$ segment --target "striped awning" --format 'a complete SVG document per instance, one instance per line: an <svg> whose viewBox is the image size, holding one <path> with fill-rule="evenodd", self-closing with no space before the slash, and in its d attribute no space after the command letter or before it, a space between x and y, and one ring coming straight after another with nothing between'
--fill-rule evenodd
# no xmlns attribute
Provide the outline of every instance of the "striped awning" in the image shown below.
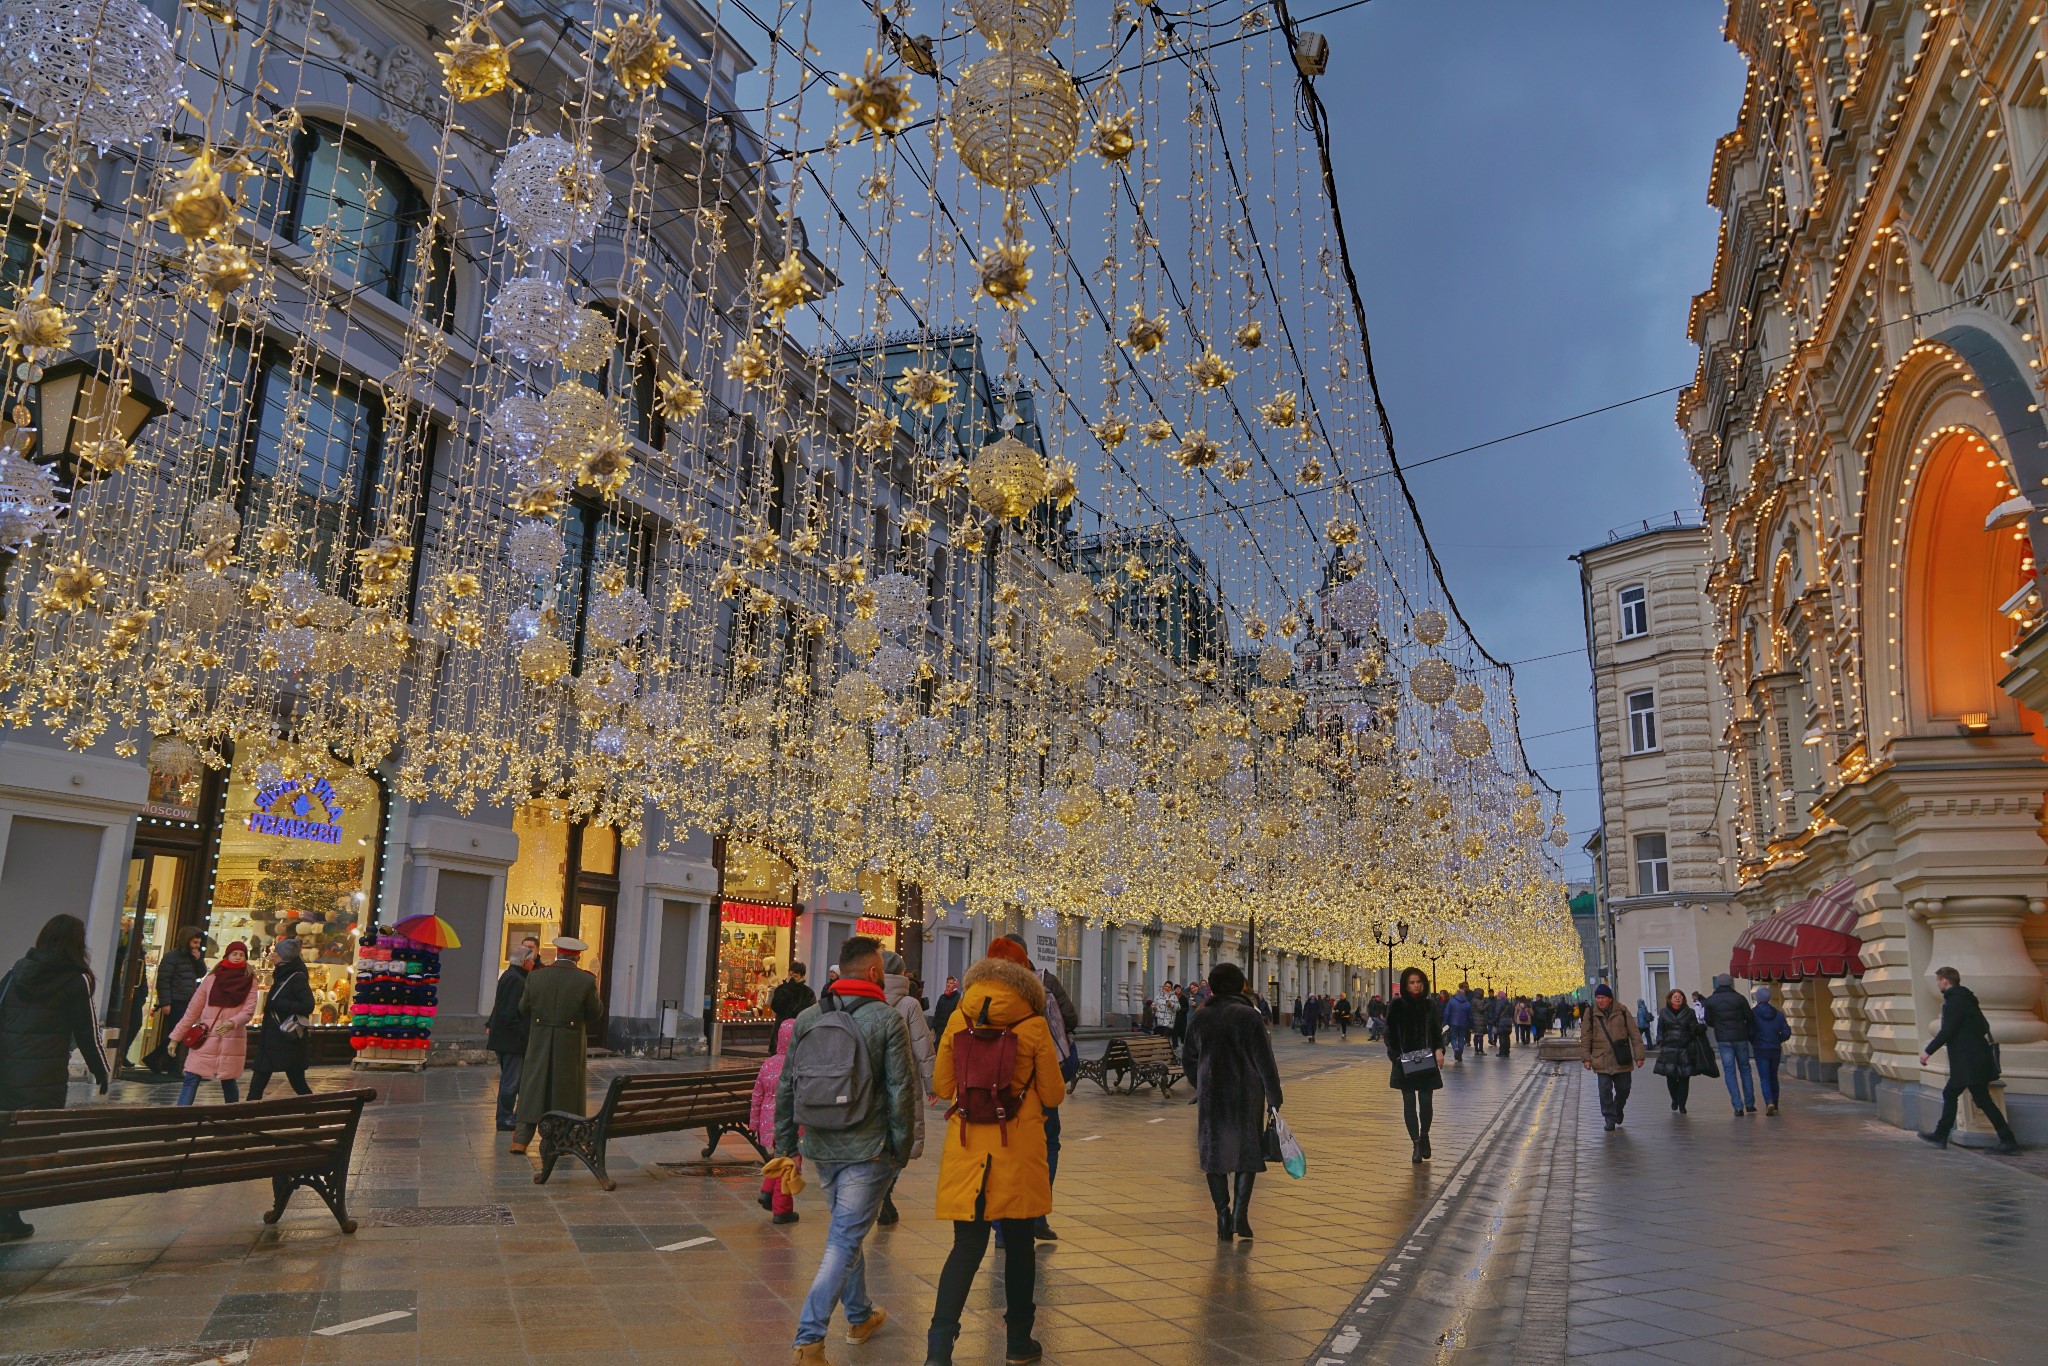
<svg viewBox="0 0 2048 1366"><path fill-rule="evenodd" d="M1861 976L1865 968L1861 960L1862 942L1855 932L1857 886L1852 878L1837 882L1803 902L1792 922L1793 944L1790 960L1793 970L1801 976L1824 977Z"/></svg>
<svg viewBox="0 0 2048 1366"><path fill-rule="evenodd" d="M1802 901L1755 922L1743 931L1731 956L1730 974L1756 981L1776 981L1799 980L1791 959L1795 932L1792 919L1809 904Z"/></svg>

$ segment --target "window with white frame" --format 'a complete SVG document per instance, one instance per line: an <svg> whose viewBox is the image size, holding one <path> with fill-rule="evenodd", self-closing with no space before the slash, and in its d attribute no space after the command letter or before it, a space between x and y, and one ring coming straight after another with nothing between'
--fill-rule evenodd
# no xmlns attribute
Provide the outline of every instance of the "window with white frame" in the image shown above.
<svg viewBox="0 0 2048 1366"><path fill-rule="evenodd" d="M1620 639L1632 639L1648 633L1648 622L1646 588L1641 584L1632 584L1619 589L1618 600L1620 619Z"/></svg>
<svg viewBox="0 0 2048 1366"><path fill-rule="evenodd" d="M1658 743L1655 690L1646 689L1627 693L1625 707L1627 715L1629 748L1630 754L1639 754L1657 750Z"/></svg>
<svg viewBox="0 0 2048 1366"><path fill-rule="evenodd" d="M1639 834L1634 837L1634 849L1636 869L1636 892L1638 896L1666 893L1671 889L1666 835L1660 832Z"/></svg>

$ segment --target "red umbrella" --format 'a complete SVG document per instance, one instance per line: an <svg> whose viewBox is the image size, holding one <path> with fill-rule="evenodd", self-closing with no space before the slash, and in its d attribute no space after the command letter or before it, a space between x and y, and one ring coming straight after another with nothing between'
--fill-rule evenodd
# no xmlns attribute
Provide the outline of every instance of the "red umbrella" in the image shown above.
<svg viewBox="0 0 2048 1366"><path fill-rule="evenodd" d="M424 945L437 949L460 948L460 941L454 929L446 921L434 914L420 914L400 921L392 926L392 932Z"/></svg>

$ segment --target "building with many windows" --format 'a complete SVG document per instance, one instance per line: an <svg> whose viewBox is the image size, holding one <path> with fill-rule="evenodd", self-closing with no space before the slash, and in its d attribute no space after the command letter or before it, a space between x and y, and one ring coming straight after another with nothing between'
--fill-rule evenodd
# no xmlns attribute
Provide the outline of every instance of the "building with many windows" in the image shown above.
<svg viewBox="0 0 2048 1366"><path fill-rule="evenodd" d="M1595 881L1609 953L1607 977L1622 1001L1658 1003L1669 989L1709 991L1746 923L1734 893L1722 703L1714 679L1705 579L1705 539L1701 526L1674 516L1665 522L1618 530L1606 542L1578 554L1593 685L1601 819Z"/></svg>

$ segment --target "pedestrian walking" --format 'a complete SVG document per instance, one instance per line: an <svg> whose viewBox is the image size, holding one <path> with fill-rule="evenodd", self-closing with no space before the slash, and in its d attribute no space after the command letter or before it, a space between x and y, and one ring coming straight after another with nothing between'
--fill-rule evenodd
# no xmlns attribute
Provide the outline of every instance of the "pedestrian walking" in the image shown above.
<svg viewBox="0 0 2048 1366"><path fill-rule="evenodd" d="M1501 988L1493 1001L1491 1023L1498 1057L1505 1058L1509 1057L1513 1038L1514 1009L1506 988Z"/></svg>
<svg viewBox="0 0 2048 1366"><path fill-rule="evenodd" d="M1767 1116L1778 1115L1780 1093L1779 1078L1783 1046L1791 1036L1791 1029L1784 1015L1772 1002L1770 986L1758 986L1754 992L1752 1010L1753 1033L1752 1044L1757 1073L1757 1081Z"/></svg>
<svg viewBox="0 0 2048 1366"><path fill-rule="evenodd" d="M207 970L204 958L204 934L197 927L188 927L180 930L175 947L167 950L156 969L156 1008L159 1036L155 1047L144 1058L144 1064L150 1071L167 1076L179 1075L183 1050L174 1037L174 1023L181 1019Z"/></svg>
<svg viewBox="0 0 2048 1366"><path fill-rule="evenodd" d="M757 1144L772 1152L775 1144L775 1108L777 1091L796 1023L793 1018L778 1024L771 1054L758 1071L750 1106L750 1127ZM771 1224L782 1225L798 1222L799 1216L794 1207L794 1198L785 1190L781 1175L767 1175L762 1182L757 1202L771 1213ZM791 1159L800 1169L801 1157Z"/></svg>
<svg viewBox="0 0 2048 1366"><path fill-rule="evenodd" d="M1369 999L1366 1010L1368 1039L1376 1042L1382 1039L1384 1034L1387 1005L1384 999L1376 991Z"/></svg>
<svg viewBox="0 0 2048 1366"><path fill-rule="evenodd" d="M1255 1237L1247 1216L1256 1175L1265 1169L1263 1141L1269 1111L1281 1107L1283 1094L1269 1034L1245 991L1243 971L1233 963L1218 963L1209 974L1211 1001L1194 1014L1187 1044L1186 1075L1196 1090L1198 1159L1207 1180L1216 1214L1218 1240Z"/></svg>
<svg viewBox="0 0 2048 1366"><path fill-rule="evenodd" d="M1665 1077L1673 1111L1685 1114L1689 1095L1690 1080L1694 1072L1694 1050L1703 1033L1702 1026L1695 1016L1683 991L1675 988L1668 993L1658 1015L1656 1040L1658 1051L1655 1072Z"/></svg>
<svg viewBox="0 0 2048 1366"><path fill-rule="evenodd" d="M1596 987L1593 1005L1585 1020L1582 1035L1582 1060L1585 1068L1598 1074L1599 1101L1606 1131L1611 1132L1623 1124L1625 1107L1632 1087L1633 1071L1645 1065L1646 1045L1640 1027L1628 1011L1617 1004L1610 987L1603 982Z"/></svg>
<svg viewBox="0 0 2048 1366"><path fill-rule="evenodd" d="M1078 1012L1064 986L1055 974L1032 963L1023 940L1015 934L1002 935L1024 957L1020 960L1027 970L1035 971L1046 994L1045 1018L1060 1062L1063 1080L1069 1085L1079 1076L1079 1060L1072 1033L1078 1022ZM1044 1130L1046 1139L1049 1181L1056 1182L1061 1149L1062 1115L1060 1103L1045 1108ZM1049 1216L1040 1216L1032 1221L1034 1237L1039 1241L1058 1241L1049 1223ZM993 1239L999 1248L1005 1245L1004 1227L998 1222ZM1010 950L995 950L990 950L1014 961Z"/></svg>
<svg viewBox="0 0 2048 1366"><path fill-rule="evenodd" d="M1005 1363L1037 1363L1044 1353L1033 1335L1035 1320L1035 1225L1050 1215L1052 1180L1044 1119L1064 1099L1065 1083L1049 1020L1059 1007L1048 998L1044 975L1033 971L1022 942L1008 935L991 943L989 956L969 971L960 1008L940 1041L934 1076L939 1095L955 1102L948 1112L937 1194L937 1217L953 1222L953 1246L941 1271L927 1343L926 1366L951 1366L962 1313L994 1228L1003 1229L1006 1338Z"/></svg>
<svg viewBox="0 0 2048 1366"><path fill-rule="evenodd" d="M1515 1001L1514 1014L1517 1041L1525 1045L1532 1043L1532 1033L1534 1026L1534 1015L1533 1008L1526 997L1516 997Z"/></svg>
<svg viewBox="0 0 2048 1366"><path fill-rule="evenodd" d="M1312 995L1306 1000L1301 1021L1302 1031L1308 1043L1315 1044L1322 1006L1319 997Z"/></svg>
<svg viewBox="0 0 2048 1366"><path fill-rule="evenodd" d="M1553 1020L1554 1012L1551 1000L1547 996L1539 995L1531 1001L1532 1023L1532 1031L1534 1039L1539 1042L1545 1037Z"/></svg>
<svg viewBox="0 0 2048 1366"><path fill-rule="evenodd" d="M1459 987L1442 1006L1442 1016L1453 1061L1461 1063L1463 1054L1471 1036L1474 1012L1469 985L1462 982Z"/></svg>
<svg viewBox="0 0 2048 1366"><path fill-rule="evenodd" d="M1646 1038L1653 1034L1655 1021L1655 1014L1643 999L1639 997L1636 1008L1636 1022Z"/></svg>
<svg viewBox="0 0 2048 1366"><path fill-rule="evenodd" d="M931 1031L935 1039L941 1037L960 998L960 984L957 976L947 976L945 987L934 1008L931 1020Z"/></svg>
<svg viewBox="0 0 2048 1366"><path fill-rule="evenodd" d="M316 1004L298 938L279 938L270 949L272 975L270 988L264 999L263 1018L257 1036L249 1096L250 1102L261 1100L273 1075L282 1071L294 1094L303 1096L312 1093L305 1074L308 1058L308 1030Z"/></svg>
<svg viewBox="0 0 2048 1366"><path fill-rule="evenodd" d="M554 939L555 961L529 972L520 1006L529 1031L518 1088L514 1137L509 1149L514 1155L526 1152L540 1119L549 1112L564 1111L581 1117L587 1110L587 1043L592 1028L601 1028L605 1015L595 976L580 967L578 961L588 946L578 938L561 936Z"/></svg>
<svg viewBox="0 0 2048 1366"><path fill-rule="evenodd" d="M226 1103L239 1101L239 1078L245 1066L248 1042L247 1027L256 1010L255 975L248 966L246 945L241 941L230 942L220 962L201 981L173 1029L173 1035L187 1050L182 1066L182 1083L176 1105L192 1106L203 1080L218 1080Z"/></svg>
<svg viewBox="0 0 2048 1366"><path fill-rule="evenodd" d="M826 1363L823 1343L834 1309L843 1303L849 1343L863 1344L884 1326L888 1314L867 1295L863 1245L897 1172L911 1153L920 1087L903 1016L886 1005L881 947L873 937L854 935L842 944L836 973L819 1001L798 1015L776 1094L774 1150L778 1156L809 1158L831 1212L823 1256L800 1310L794 1341L796 1363Z"/></svg>
<svg viewBox="0 0 2048 1366"><path fill-rule="evenodd" d="M909 993L909 980L902 956L892 952L884 955L884 1001L901 1016L906 1025L917 1081L912 1144L907 1159L913 1161L922 1157L925 1145L925 1111L930 1100L935 1096L934 1083L935 1042L918 1001ZM893 1201L893 1191L902 1171L900 1166L884 1195L877 1223L881 1225L893 1225L899 1221L899 1212Z"/></svg>
<svg viewBox="0 0 2048 1366"><path fill-rule="evenodd" d="M1334 1018L1340 1033L1340 1042L1348 1042L1348 1028L1353 1016L1353 1008L1347 992L1339 996L1334 1009Z"/></svg>
<svg viewBox="0 0 2048 1366"><path fill-rule="evenodd" d="M523 1007L524 994L532 967L538 958L538 940L529 935L511 950L509 962L497 982L493 1008L486 1025L486 1047L497 1056L499 1074L496 1104L496 1130L509 1132L516 1128L516 1103L530 1031Z"/></svg>
<svg viewBox="0 0 2048 1366"><path fill-rule="evenodd" d="M1706 1024L1705 999L1699 991L1693 991L1691 999L1691 1006L1699 1023Z"/></svg>
<svg viewBox="0 0 2048 1366"><path fill-rule="evenodd" d="M1711 1031L1721 1063L1723 1076L1737 1118L1756 1111L1754 1084L1750 1069L1754 1033L1753 1012L1749 1002L1733 989L1732 976L1724 973L1714 977L1714 991L1704 1000L1704 1024Z"/></svg>
<svg viewBox="0 0 2048 1366"><path fill-rule="evenodd" d="M1392 1064L1389 1086L1401 1092L1404 1121L1411 1138L1413 1164L1431 1159L1429 1135L1433 1117L1433 1093L1441 1088L1445 1037L1441 1006L1431 994L1428 978L1419 967L1410 966L1402 971L1399 992L1389 1007L1386 1025L1386 1048Z"/></svg>
<svg viewBox="0 0 2048 1366"><path fill-rule="evenodd" d="M776 1023L794 1018L817 1001L816 993L806 984L807 966L802 962L793 960L787 978L774 989L770 996L770 1010Z"/></svg>
<svg viewBox="0 0 2048 1366"><path fill-rule="evenodd" d="M2007 1119L1990 1094L1989 1083L1999 1077L1996 1047L1986 1018L1974 993L1962 985L1959 972L1953 966L1936 969L1936 983L1943 996L1940 1028L1919 1057L1924 1068L1934 1052L1948 1048L1950 1077L1942 1090L1943 1106L1934 1131L1920 1136L1939 1147L1945 1147L1956 1122L1959 1098L1966 1090L1986 1118L1991 1122L2000 1140L1997 1151L2009 1154L2020 1151L2016 1136Z"/></svg>
<svg viewBox="0 0 2048 1366"><path fill-rule="evenodd" d="M1153 1003L1154 1033L1170 1037L1172 1029L1175 1010L1174 985L1171 981L1166 981L1155 995Z"/></svg>
<svg viewBox="0 0 2048 1366"><path fill-rule="evenodd" d="M1182 1052L1192 1009L1194 993L1193 989L1184 984L1176 995L1175 1012L1171 1039L1173 1050L1177 1057Z"/></svg>
<svg viewBox="0 0 2048 1366"><path fill-rule="evenodd" d="M86 946L84 921L74 915L58 914L45 922L33 946L0 981L0 1111L58 1109L65 1105L71 1052L75 1047L82 1055L101 1095L107 1093L110 1073L92 1010L96 984ZM34 1229L12 1208L0 1207L0 1243L31 1237Z"/></svg>

